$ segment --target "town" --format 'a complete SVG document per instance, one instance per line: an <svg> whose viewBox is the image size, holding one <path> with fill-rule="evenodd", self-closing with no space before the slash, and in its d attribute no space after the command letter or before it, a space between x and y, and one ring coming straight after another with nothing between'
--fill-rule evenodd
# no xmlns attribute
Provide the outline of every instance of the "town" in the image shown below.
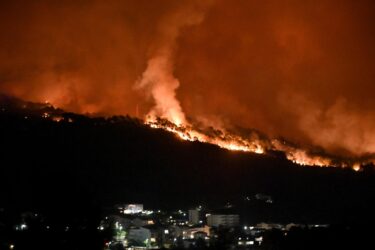
<svg viewBox="0 0 375 250"><path fill-rule="evenodd" d="M29 244L33 246L32 242L37 241L41 248L53 245L62 249L70 249L72 243L78 249L87 249L79 245L88 241L96 242L95 247L102 246L95 249L112 250L163 249L268 249L271 245L279 244L280 239L286 241L289 234L301 236L320 233L320 237L331 234L332 228L327 224L305 224L289 223L285 224L264 222L253 224L247 224L241 218L233 204L227 203L223 207L214 209L200 205L194 206L189 209L168 210L148 209L142 204L119 204L107 209L100 219L93 233L89 227L92 221L76 223L54 223L45 216L34 212L25 212L18 216L17 223L12 223L10 232L6 228L3 215L0 219L1 225L0 232L2 233L1 242L2 249L22 249ZM254 197L262 199L267 203L272 203L272 199L265 195L258 194ZM5 214L5 210L1 209L0 214ZM54 238L53 235L58 235L59 239ZM40 240L41 236L45 240ZM300 240L305 240L303 236Z"/></svg>

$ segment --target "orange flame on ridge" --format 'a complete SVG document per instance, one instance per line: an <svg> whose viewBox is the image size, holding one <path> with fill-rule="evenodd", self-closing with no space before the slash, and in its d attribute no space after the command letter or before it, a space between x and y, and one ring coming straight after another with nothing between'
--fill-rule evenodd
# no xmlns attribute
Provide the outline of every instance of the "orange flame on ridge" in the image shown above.
<svg viewBox="0 0 375 250"><path fill-rule="evenodd" d="M219 131L218 135L210 135L193 128L191 125L178 125L168 120L148 116L144 123L152 128L162 129L174 134L180 139L193 142L195 141L217 145L218 147L232 151L237 151L254 153L259 154L265 154L269 151L280 151L285 153L286 158L292 162L301 166L332 167L350 168L357 172L361 170L361 163L357 162L350 162L344 161L338 162L328 156L312 155L309 151L286 144L279 140L274 139L270 142L259 139L246 139L228 132L226 131Z"/></svg>

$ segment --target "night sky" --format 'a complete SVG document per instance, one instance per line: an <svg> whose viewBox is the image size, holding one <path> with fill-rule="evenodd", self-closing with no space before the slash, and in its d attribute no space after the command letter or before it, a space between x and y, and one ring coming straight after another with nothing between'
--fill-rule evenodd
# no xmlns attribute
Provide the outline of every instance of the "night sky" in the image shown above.
<svg viewBox="0 0 375 250"><path fill-rule="evenodd" d="M145 208L162 209L188 208L201 203L215 208L232 201L237 204L244 222L276 221L281 222L349 224L372 224L375 220L375 83L375 1L357 0L304 1L202 0L66 0L0 1L0 178L0 211L40 211L64 223L91 212L112 210L115 204L135 202L145 204ZM275 201L272 205L247 201L258 194L267 194Z"/></svg>
<svg viewBox="0 0 375 250"><path fill-rule="evenodd" d="M85 0L65 1L49 1L45 0L25 1L14 0L0 2L0 91L23 99L40 102L48 101L56 106L78 113L121 114L143 117L148 114L171 118L178 116L181 121L198 122L220 128L239 126L258 129L273 137L281 136L297 143L319 146L331 153L343 155L361 155L375 152L374 86L375 56L374 1L349 1L343 0L321 1L181 1L163 0L89 1Z"/></svg>

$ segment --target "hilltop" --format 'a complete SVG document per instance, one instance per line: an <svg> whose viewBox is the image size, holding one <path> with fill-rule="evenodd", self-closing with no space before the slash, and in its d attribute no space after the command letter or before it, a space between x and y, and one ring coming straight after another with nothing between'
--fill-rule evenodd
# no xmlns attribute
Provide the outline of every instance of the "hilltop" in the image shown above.
<svg viewBox="0 0 375 250"><path fill-rule="evenodd" d="M117 203L133 201L141 202L150 207L171 207L188 206L199 203L219 206L229 201L238 205L239 209L247 211L249 221L288 221L292 218L301 222L358 223L364 220L373 220L375 185L375 174L369 167L358 173L348 169L302 167L287 160L281 152L272 152L266 155L229 151L210 144L184 141L165 131L151 128L138 119L127 116L97 117L66 112L47 103L32 103L5 96L0 96L0 118L1 186L1 202L5 207L26 208L61 212L60 216L66 216L95 207L100 208L111 206ZM258 193L270 195L273 199L273 204L259 204L253 201L245 201L245 197L252 197Z"/></svg>

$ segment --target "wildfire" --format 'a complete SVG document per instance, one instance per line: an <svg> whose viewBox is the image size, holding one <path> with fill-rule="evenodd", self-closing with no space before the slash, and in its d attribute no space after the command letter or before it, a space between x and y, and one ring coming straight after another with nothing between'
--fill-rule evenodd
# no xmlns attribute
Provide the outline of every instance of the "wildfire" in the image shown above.
<svg viewBox="0 0 375 250"><path fill-rule="evenodd" d="M287 155L287 159L292 161L294 163L304 166L314 166L325 167L332 166L331 160L330 159L318 156L310 156L304 151L297 150L297 152L287 152L286 157Z"/></svg>
<svg viewBox="0 0 375 250"><path fill-rule="evenodd" d="M152 46L150 57L147 62L147 66L140 77L135 83L135 89L144 91L147 97L152 98L154 105L147 114L145 123L153 128L163 129L177 135L180 139L188 141L196 141L213 144L225 149L233 151L238 151L262 154L272 151L284 152L287 159L295 163L303 166L307 165L325 167L331 166L344 167L350 167L355 170L360 170L360 167L355 167L352 162L343 161L338 163L334 161L334 157L322 156L278 140L271 140L263 138L257 133L252 133L248 136L240 135L224 130L224 131L213 128L203 128L189 124L179 100L178 100L176 91L180 85L180 81L174 74L174 53L176 50L178 38L181 28L190 26L201 23L204 18L204 11L193 8L191 9L181 9L181 13L169 17L163 20L159 25L166 28L160 30L169 32L163 32L159 34L162 38L160 43L157 43ZM180 16L189 17L179 20L174 20L174 16Z"/></svg>
<svg viewBox="0 0 375 250"><path fill-rule="evenodd" d="M261 154L265 153L264 147L255 141L251 142L245 140L238 136L233 135L223 132L221 136L215 136L205 134L195 129L190 126L177 125L167 120L148 118L145 123L153 128L159 128L173 133L177 135L180 139L190 141L196 141L213 144L225 149L233 151L253 152L254 153Z"/></svg>
<svg viewBox="0 0 375 250"><path fill-rule="evenodd" d="M327 156L315 155L306 150L292 146L286 143L276 139L269 141L266 139L247 139L226 131L215 130L214 133L206 133L202 130L193 128L191 125L178 125L165 119L151 117L147 117L145 123L152 128L162 129L170 132L174 134L180 139L188 141L197 141L212 144L224 149L235 151L249 152L259 154L265 154L269 151L280 151L285 153L287 159L298 165L305 166L330 167L340 167L344 168L348 167L356 171L361 171L361 164L357 162L354 163L345 161L338 162Z"/></svg>
<svg viewBox="0 0 375 250"><path fill-rule="evenodd" d="M313 166L324 167L335 166L330 158L316 155L312 155L310 154L305 150L288 145L285 143L283 143L278 140L273 140L272 143L273 148L276 150L284 152L286 156L286 158L294 163L304 166Z"/></svg>
<svg viewBox="0 0 375 250"><path fill-rule="evenodd" d="M352 168L354 171L359 171L360 169L360 165L361 164L357 163L353 165Z"/></svg>

